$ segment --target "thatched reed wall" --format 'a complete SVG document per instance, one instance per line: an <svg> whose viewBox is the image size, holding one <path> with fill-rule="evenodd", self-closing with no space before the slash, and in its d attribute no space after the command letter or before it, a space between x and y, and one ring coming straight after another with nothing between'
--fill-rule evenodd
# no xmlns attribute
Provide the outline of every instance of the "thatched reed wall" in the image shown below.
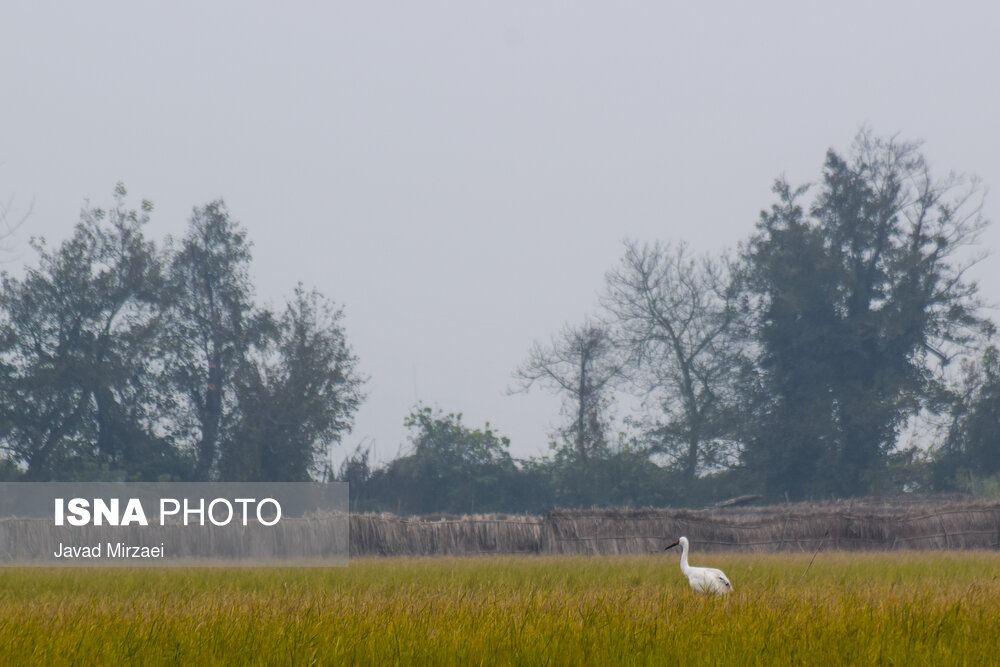
<svg viewBox="0 0 1000 667"><path fill-rule="evenodd" d="M544 519L531 516L480 515L404 518L389 514L362 514L351 516L351 556L376 555L460 555L510 553L540 553Z"/></svg>
<svg viewBox="0 0 1000 667"><path fill-rule="evenodd" d="M698 551L742 551L749 552L814 551L822 545L824 549L852 551L911 549L1000 549L1000 504L943 507L932 509L922 507L906 511L865 509L849 511L834 507L798 511L774 512L764 515L741 511L705 510L559 511L546 516L544 537L545 551L554 553L591 554L646 553L660 550L683 534L698 545Z"/></svg>
<svg viewBox="0 0 1000 667"><path fill-rule="evenodd" d="M701 551L736 551L755 552L812 551L818 548L853 551L915 549L1000 549L1000 503L977 503L961 498L939 498L904 502L873 499L827 503L702 510L643 509L639 510L557 510L542 517L485 515L435 518L402 518L388 514L351 516L351 555L425 555L495 553L632 554L657 552L681 535L687 535Z"/></svg>

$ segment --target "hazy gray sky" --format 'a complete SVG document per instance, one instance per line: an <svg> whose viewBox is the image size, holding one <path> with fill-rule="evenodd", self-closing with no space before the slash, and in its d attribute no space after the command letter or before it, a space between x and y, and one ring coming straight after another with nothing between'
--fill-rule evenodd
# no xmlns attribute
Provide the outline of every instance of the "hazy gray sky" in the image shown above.
<svg viewBox="0 0 1000 667"><path fill-rule="evenodd" d="M1000 8L996 3L842 2L816 3L505 2L43 2L6 0L0 8L0 196L29 216L5 257L8 270L35 259L26 242L31 234L59 242L69 234L85 199L106 206L116 181L124 180L133 198L155 202L150 236L182 235L191 208L222 196L255 243L254 270L260 299L278 307L300 279L344 306L348 337L360 357L369 395L341 452L366 438L384 461L406 440L401 420L417 400L462 413L471 426L490 420L520 457L546 452L547 433L559 421L558 400L543 393L509 397L505 391L530 345L594 311L605 273L619 260L622 239L688 240L696 251L717 252L748 236L778 174L798 182L817 178L827 147L846 151L859 126L920 140L936 173L969 172L1000 189ZM977 267L986 297L1000 303L1000 256ZM987 199L986 216L1000 224L1000 194ZM982 239L987 248L1000 249L1000 228L993 226Z"/></svg>

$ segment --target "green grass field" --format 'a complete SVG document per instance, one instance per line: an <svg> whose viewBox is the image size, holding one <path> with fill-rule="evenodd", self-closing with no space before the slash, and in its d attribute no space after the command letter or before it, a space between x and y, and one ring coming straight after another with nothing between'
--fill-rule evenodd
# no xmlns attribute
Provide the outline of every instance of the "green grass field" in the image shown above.
<svg viewBox="0 0 1000 667"><path fill-rule="evenodd" d="M674 554L627 557L507 557L355 560L345 569L0 569L0 664L566 664L788 664L979 665L1000 664L1000 553L820 554L803 581L802 576L811 555L702 555L693 553L692 563L723 568L734 584L734 594L718 599L690 592Z"/></svg>

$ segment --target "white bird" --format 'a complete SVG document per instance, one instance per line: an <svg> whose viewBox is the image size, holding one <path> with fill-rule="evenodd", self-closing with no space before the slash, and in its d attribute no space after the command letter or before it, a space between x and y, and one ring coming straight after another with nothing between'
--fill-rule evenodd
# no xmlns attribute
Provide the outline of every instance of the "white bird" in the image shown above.
<svg viewBox="0 0 1000 667"><path fill-rule="evenodd" d="M675 542L664 549L668 550L676 546L681 545L682 553L680 561L680 568L682 572L689 580L690 585L693 590L704 593L709 592L717 594L725 594L732 590L731 583L722 571L714 568L698 567L690 566L688 561L689 543L688 539L682 536Z"/></svg>

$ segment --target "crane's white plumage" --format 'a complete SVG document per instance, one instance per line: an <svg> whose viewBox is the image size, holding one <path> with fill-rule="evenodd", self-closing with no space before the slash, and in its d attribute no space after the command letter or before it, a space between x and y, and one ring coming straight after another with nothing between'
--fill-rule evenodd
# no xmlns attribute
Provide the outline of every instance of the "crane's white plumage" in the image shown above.
<svg viewBox="0 0 1000 667"><path fill-rule="evenodd" d="M690 585L693 590L704 593L709 592L717 594L724 594L732 590L732 586L725 574L720 569L690 566L688 561L689 543L688 539L682 536L664 550L680 545L682 549L680 564L681 571L689 580Z"/></svg>

